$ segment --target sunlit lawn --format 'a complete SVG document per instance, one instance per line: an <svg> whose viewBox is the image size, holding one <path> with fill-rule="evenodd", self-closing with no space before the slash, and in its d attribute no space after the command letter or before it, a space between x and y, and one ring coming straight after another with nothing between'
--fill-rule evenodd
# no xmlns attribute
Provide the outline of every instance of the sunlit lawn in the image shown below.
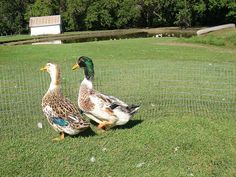
<svg viewBox="0 0 236 177"><path fill-rule="evenodd" d="M0 176L201 176L236 176L236 149L236 123L235 119L236 95L236 51L231 48L203 45L179 43L177 38L158 39L154 38L138 39L94 42L73 44L51 45L0 46L0 127L1 131L0 166ZM103 134L96 134L94 124L91 129L75 137L68 137L63 141L55 144L50 140L58 135L48 124L41 110L41 98L47 90L50 81L48 73L42 73L38 70L49 61L54 61L62 66L62 85L64 94L76 103L79 83L83 78L82 70L72 72L71 68L77 57L83 55L93 58L95 66L95 88L107 94L116 96L129 103L141 104L141 109L127 125L120 127L116 127ZM36 126L40 121L43 125L42 130Z"/></svg>

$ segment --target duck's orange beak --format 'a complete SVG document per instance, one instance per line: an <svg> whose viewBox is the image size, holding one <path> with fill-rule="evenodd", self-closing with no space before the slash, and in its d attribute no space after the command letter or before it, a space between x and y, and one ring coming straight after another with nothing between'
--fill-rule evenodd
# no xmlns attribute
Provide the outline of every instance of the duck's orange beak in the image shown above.
<svg viewBox="0 0 236 177"><path fill-rule="evenodd" d="M79 66L77 63L73 65L72 70L74 70L80 67Z"/></svg>
<svg viewBox="0 0 236 177"><path fill-rule="evenodd" d="M43 67L39 70L42 71L47 71L47 66Z"/></svg>

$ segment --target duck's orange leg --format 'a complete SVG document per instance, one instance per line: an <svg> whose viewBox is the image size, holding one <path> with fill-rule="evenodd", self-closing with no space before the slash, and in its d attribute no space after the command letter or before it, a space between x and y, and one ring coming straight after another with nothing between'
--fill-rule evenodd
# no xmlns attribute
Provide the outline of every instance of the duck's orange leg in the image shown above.
<svg viewBox="0 0 236 177"><path fill-rule="evenodd" d="M64 132L60 132L60 137L58 137L51 140L54 141L59 141L64 140L64 136L65 138Z"/></svg>
<svg viewBox="0 0 236 177"><path fill-rule="evenodd" d="M108 121L103 121L98 125L98 129L106 130L105 129L106 125Z"/></svg>
<svg viewBox="0 0 236 177"><path fill-rule="evenodd" d="M107 127L113 124L113 122L111 121L104 121L98 125L98 129L106 130Z"/></svg>

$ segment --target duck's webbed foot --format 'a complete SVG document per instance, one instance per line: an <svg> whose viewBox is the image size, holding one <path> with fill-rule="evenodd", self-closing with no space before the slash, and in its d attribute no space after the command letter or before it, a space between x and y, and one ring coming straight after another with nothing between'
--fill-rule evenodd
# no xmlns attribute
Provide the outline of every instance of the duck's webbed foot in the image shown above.
<svg viewBox="0 0 236 177"><path fill-rule="evenodd" d="M100 124L99 122L98 129L102 130L106 130L106 127L108 123L108 121L102 121Z"/></svg>
<svg viewBox="0 0 236 177"><path fill-rule="evenodd" d="M64 136L64 132L60 132L60 136L56 138L55 138L51 140L55 142L56 141L60 141L64 140L65 134Z"/></svg>
<svg viewBox="0 0 236 177"><path fill-rule="evenodd" d="M111 127L114 123L114 121L105 121L101 122L98 126L98 129L106 131L104 130L106 130Z"/></svg>

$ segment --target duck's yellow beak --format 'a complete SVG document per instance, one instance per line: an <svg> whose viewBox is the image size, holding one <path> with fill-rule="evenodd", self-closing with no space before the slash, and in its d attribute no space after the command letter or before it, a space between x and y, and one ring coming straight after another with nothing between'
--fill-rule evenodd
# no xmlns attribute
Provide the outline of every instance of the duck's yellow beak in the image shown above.
<svg viewBox="0 0 236 177"><path fill-rule="evenodd" d="M80 67L79 66L77 63L73 65L72 70L74 70Z"/></svg>
<svg viewBox="0 0 236 177"><path fill-rule="evenodd" d="M47 71L47 66L43 67L39 70L42 71Z"/></svg>

